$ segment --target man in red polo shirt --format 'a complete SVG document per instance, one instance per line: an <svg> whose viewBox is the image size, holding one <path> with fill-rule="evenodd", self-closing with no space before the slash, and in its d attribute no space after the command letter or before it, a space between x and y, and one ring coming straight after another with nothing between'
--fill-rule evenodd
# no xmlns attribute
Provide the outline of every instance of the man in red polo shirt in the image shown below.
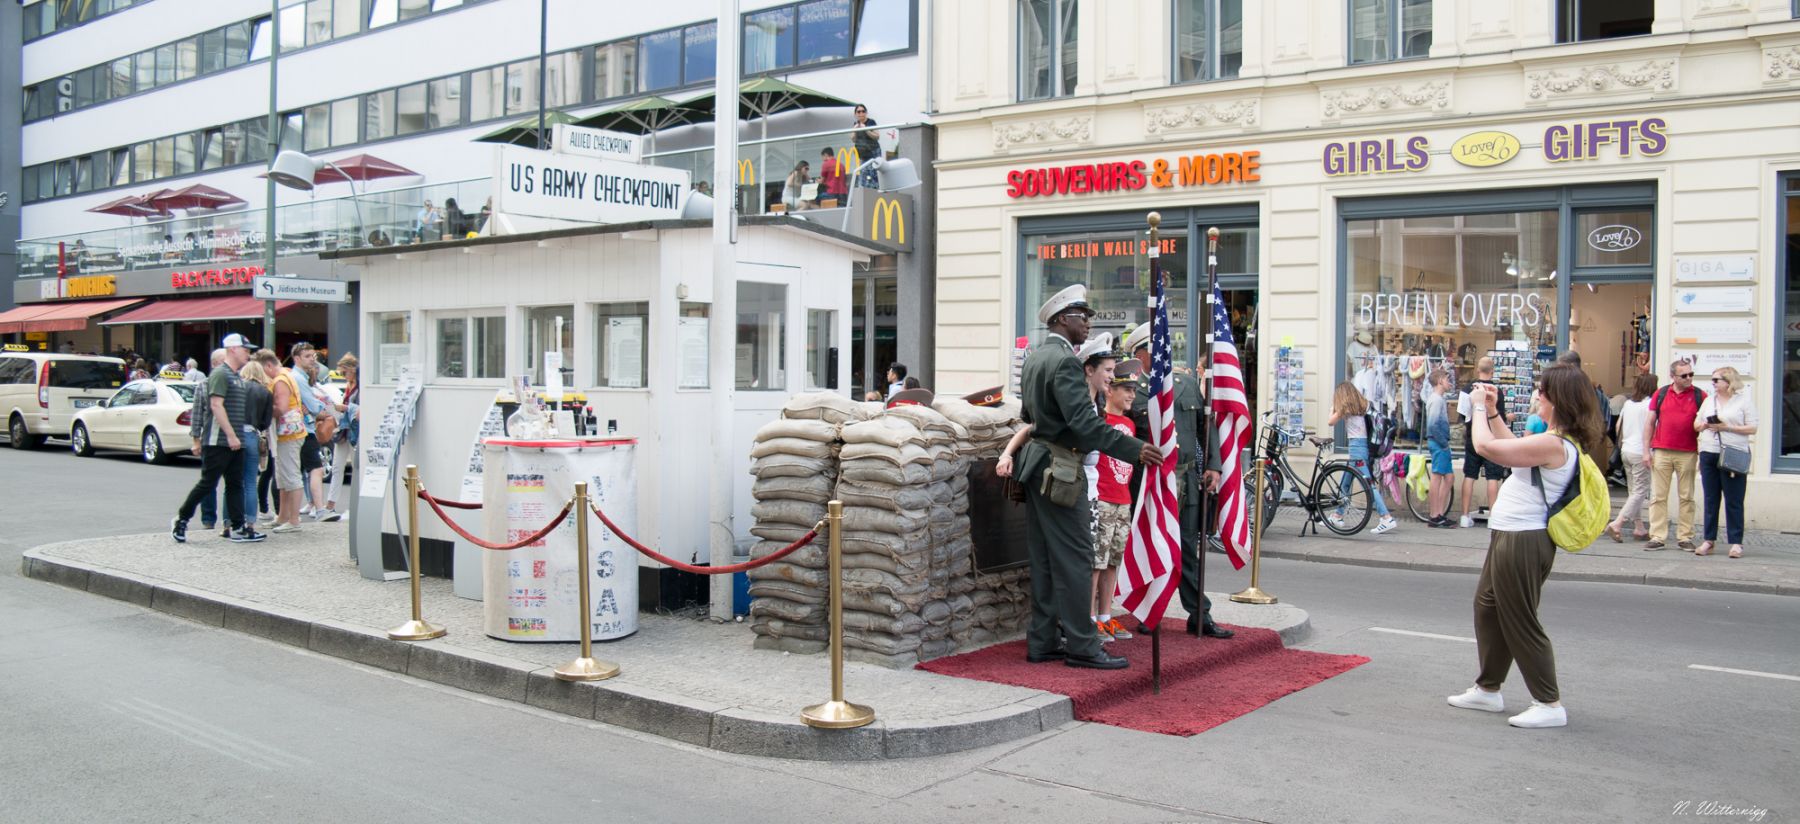
<svg viewBox="0 0 1800 824"><path fill-rule="evenodd" d="M1671 368L1672 383L1657 390L1650 403L1651 416L1645 424L1644 440L1652 447L1645 459L1652 469L1653 481L1650 505L1650 534L1644 550L1663 550L1668 534L1671 479L1681 485L1677 536L1679 549L1694 550L1695 492L1698 445L1694 422L1705 396L1693 383L1694 369L1690 360L1676 360Z"/></svg>

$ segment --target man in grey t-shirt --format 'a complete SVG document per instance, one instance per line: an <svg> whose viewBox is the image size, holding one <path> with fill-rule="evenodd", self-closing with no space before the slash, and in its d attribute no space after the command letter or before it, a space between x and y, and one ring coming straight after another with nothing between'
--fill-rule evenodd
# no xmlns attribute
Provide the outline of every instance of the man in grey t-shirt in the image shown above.
<svg viewBox="0 0 1800 824"><path fill-rule="evenodd" d="M243 477L243 453L240 432L247 423L245 412L246 388L237 373L249 359L249 344L241 334L226 335L220 346L225 352L225 362L215 368L205 383L210 415L202 441L202 475L181 506L171 525L171 536L177 543L185 543L187 524L202 499L210 495L220 480L224 479L227 538L238 543L261 541L264 537L247 522L244 510Z"/></svg>

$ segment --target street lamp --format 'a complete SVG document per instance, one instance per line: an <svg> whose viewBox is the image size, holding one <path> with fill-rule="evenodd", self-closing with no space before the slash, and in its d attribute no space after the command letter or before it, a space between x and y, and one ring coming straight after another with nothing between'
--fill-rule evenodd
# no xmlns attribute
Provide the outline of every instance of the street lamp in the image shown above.
<svg viewBox="0 0 1800 824"><path fill-rule="evenodd" d="M316 175L320 169L328 167L335 170L351 184L351 200L356 212L357 226L352 238L359 238L365 224L354 184L356 180L330 161L312 158L298 151L284 149L271 162L267 175L269 179L284 186L303 191L313 191Z"/></svg>

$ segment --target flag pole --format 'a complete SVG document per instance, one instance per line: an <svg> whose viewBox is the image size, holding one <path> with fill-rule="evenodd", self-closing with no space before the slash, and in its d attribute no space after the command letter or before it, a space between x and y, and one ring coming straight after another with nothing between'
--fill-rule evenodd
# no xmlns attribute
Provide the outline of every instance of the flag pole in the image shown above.
<svg viewBox="0 0 1800 824"><path fill-rule="evenodd" d="M1201 424L1197 429L1197 447L1200 453L1194 457L1203 472L1211 453L1211 442L1214 437L1215 409L1213 313L1217 311L1213 301L1217 286L1217 247L1220 230L1215 226L1207 229L1206 285L1204 294L1200 302L1204 309L1203 341L1206 345L1203 415ZM1202 484L1199 492L1200 506L1200 521L1196 543L1196 574L1197 582L1196 605L1202 609L1205 601L1204 580L1205 553L1210 550L1212 529L1217 519L1215 499L1217 492L1208 491Z"/></svg>
<svg viewBox="0 0 1800 824"><path fill-rule="evenodd" d="M1161 283L1162 275L1159 264L1159 229L1161 218L1159 212L1152 211L1147 215L1149 246L1149 254L1151 269L1151 293L1152 309L1154 313L1154 296L1157 288ZM1152 653L1152 675L1153 695L1160 695L1161 690L1160 655L1160 640L1162 635L1159 615L1152 615L1158 619L1157 631L1151 633ZM1145 483L1144 487L1146 496L1151 484ZM1151 438L1156 436L1152 433L1144 433Z"/></svg>

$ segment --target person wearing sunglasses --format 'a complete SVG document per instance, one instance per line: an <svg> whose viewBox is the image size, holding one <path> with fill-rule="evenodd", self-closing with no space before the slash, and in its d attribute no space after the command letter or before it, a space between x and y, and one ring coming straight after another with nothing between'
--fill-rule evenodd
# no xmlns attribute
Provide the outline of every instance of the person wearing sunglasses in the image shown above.
<svg viewBox="0 0 1800 824"><path fill-rule="evenodd" d="M1656 391L1650 406L1650 416L1644 428L1644 438L1651 448L1645 459L1652 471L1652 487L1649 511L1649 540L1643 548L1650 551L1665 549L1668 536L1671 496L1675 483L1681 486L1678 503L1677 547L1692 552L1695 547L1695 488L1698 464L1698 432L1694 426L1707 394L1694 385L1694 370L1691 362L1684 359L1675 361L1670 370L1671 384Z"/></svg>
<svg viewBox="0 0 1800 824"><path fill-rule="evenodd" d="M1732 367L1722 367L1713 371L1710 381L1715 392L1702 403L1694 426L1699 435L1699 468L1704 502L1703 541L1693 552L1701 556L1710 554L1718 535L1720 502L1724 505L1730 559L1743 557L1744 507L1750 437L1758 430L1759 417L1745 392L1740 374Z"/></svg>

